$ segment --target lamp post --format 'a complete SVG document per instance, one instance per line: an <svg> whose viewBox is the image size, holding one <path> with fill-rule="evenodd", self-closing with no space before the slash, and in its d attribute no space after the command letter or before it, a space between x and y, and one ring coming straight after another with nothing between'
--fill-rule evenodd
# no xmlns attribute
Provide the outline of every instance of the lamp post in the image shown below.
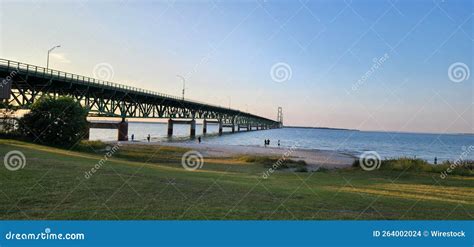
<svg viewBox="0 0 474 247"><path fill-rule="evenodd" d="M181 79L183 83L182 96L182 100L184 100L185 94L185 84L186 80L183 76L179 75L176 76Z"/></svg>
<svg viewBox="0 0 474 247"><path fill-rule="evenodd" d="M62 47L59 45L57 45L48 50L47 57L47 69L49 69L49 56L52 51L57 48Z"/></svg>

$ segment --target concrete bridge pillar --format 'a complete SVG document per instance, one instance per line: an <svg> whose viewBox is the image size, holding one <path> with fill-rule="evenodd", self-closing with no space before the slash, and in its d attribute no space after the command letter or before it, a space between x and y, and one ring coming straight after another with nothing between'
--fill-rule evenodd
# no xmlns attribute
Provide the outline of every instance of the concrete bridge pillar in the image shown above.
<svg viewBox="0 0 474 247"><path fill-rule="evenodd" d="M167 133L168 137L171 137L173 134L173 120L170 118L168 121L168 129Z"/></svg>
<svg viewBox="0 0 474 247"><path fill-rule="evenodd" d="M235 131L235 124L232 124L231 128L231 132L234 133Z"/></svg>
<svg viewBox="0 0 474 247"><path fill-rule="evenodd" d="M122 118L122 120L118 125L118 141L128 141L128 122L125 121L125 118Z"/></svg>
<svg viewBox="0 0 474 247"><path fill-rule="evenodd" d="M190 122L190 135L192 138L195 137L196 133L196 120L194 119L193 118Z"/></svg>
<svg viewBox="0 0 474 247"><path fill-rule="evenodd" d="M203 134L206 134L207 132L207 121L205 118L203 121Z"/></svg>
<svg viewBox="0 0 474 247"><path fill-rule="evenodd" d="M88 125L86 130L83 136L83 140L89 140L90 136L90 125L88 121Z"/></svg>
<svg viewBox="0 0 474 247"><path fill-rule="evenodd" d="M218 130L219 128L218 132L219 130L219 134L220 136L223 132L223 125L222 120L219 120L218 126L219 124Z"/></svg>

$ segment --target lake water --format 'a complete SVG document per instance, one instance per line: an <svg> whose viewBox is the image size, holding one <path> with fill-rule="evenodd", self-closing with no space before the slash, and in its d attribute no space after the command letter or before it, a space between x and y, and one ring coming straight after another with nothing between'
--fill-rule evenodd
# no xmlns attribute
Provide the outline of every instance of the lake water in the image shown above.
<svg viewBox="0 0 474 247"><path fill-rule="evenodd" d="M435 156L440 161L458 159L463 153L467 159L474 159L474 151L470 152L468 147L474 144L474 135L440 134L384 132L316 129L294 128L287 128L247 132L243 131L235 134L225 134L217 137L218 126L213 124L208 124L208 134L202 138L203 143L230 145L256 145L263 146L263 139L271 139L271 146L276 146L279 139L282 148L296 147L306 149L337 150L357 155L365 151L375 151L383 158L408 157L418 157L432 162ZM172 141L197 142L186 137L189 135L189 125L174 125L174 136L171 140L166 137L167 131L167 123L145 123L129 122L129 136L134 133L136 141L146 141L146 136L150 134L153 142ZM91 129L90 140L114 141L117 137L117 130L99 129ZM202 125L196 124L196 135L202 135ZM231 130L224 127L224 133Z"/></svg>

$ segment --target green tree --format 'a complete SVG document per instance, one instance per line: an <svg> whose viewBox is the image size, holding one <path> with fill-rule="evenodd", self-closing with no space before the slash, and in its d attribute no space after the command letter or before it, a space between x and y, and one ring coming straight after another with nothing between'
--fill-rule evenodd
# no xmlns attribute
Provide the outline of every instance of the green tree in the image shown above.
<svg viewBox="0 0 474 247"><path fill-rule="evenodd" d="M7 135L12 135L15 130L16 124L15 112L17 108L9 104L5 101L0 101L0 134Z"/></svg>
<svg viewBox="0 0 474 247"><path fill-rule="evenodd" d="M37 142L50 145L68 147L72 146L82 139L87 130L87 110L80 105L79 103L68 97L63 97L56 99L46 97L37 101L33 104L29 113L28 113L21 119L19 128L23 134Z"/></svg>

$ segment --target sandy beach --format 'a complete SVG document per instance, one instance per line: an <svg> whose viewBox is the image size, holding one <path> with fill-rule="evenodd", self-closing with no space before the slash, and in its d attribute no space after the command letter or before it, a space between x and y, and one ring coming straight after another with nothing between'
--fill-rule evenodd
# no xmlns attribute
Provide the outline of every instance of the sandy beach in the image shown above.
<svg viewBox="0 0 474 247"><path fill-rule="evenodd" d="M126 142L126 144L169 146L179 147L191 149L200 152L205 157L230 157L242 155L254 155L280 157L284 157L288 159L299 160L304 160L307 164L309 170L316 170L320 167L331 169L349 167L351 166L355 158L353 155L335 151L323 150L292 149L284 147L272 147L250 146L228 145L205 144L177 142Z"/></svg>

